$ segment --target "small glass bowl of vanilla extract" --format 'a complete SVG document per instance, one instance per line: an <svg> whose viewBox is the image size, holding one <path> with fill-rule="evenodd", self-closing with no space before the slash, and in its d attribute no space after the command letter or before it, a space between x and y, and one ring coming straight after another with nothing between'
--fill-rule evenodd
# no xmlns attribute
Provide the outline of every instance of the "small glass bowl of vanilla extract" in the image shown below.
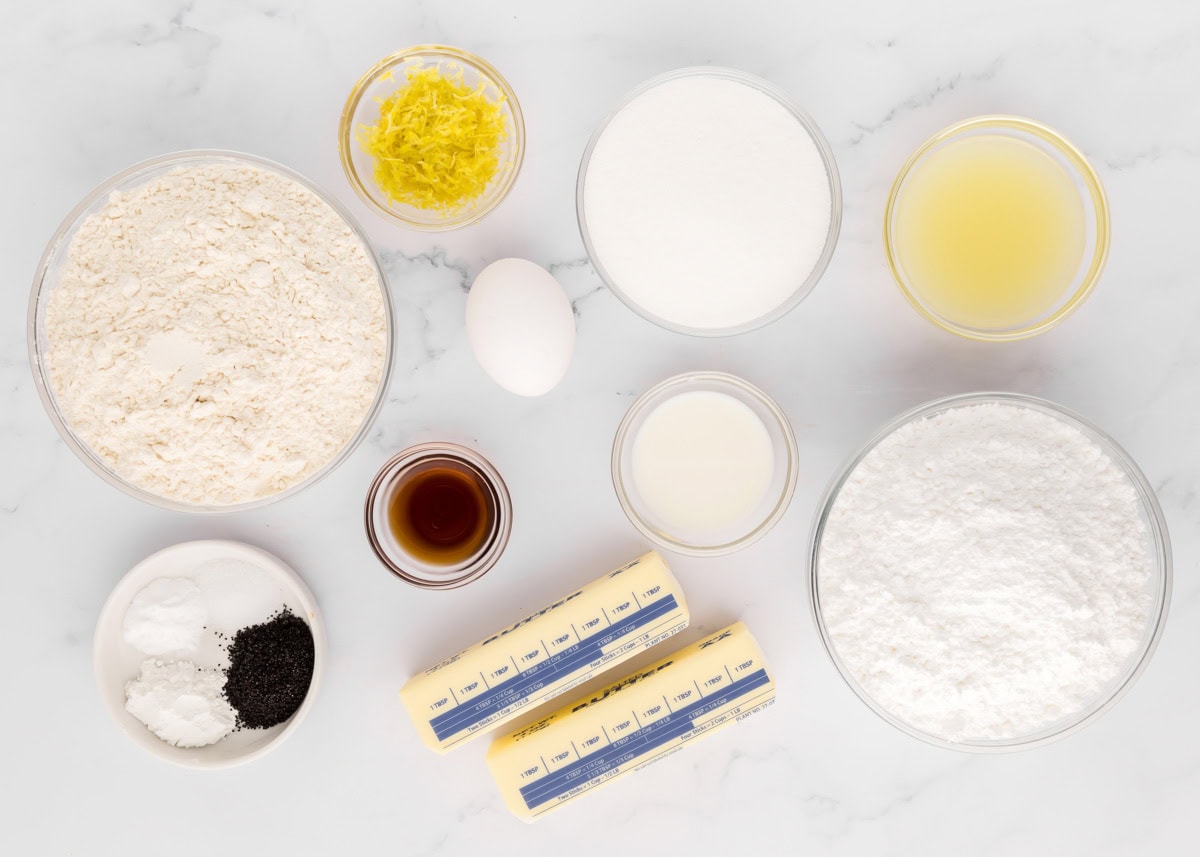
<svg viewBox="0 0 1200 857"><path fill-rule="evenodd" d="M440 442L420 444L401 451L383 465L369 489L365 509L365 524L369 542L383 565L403 581L425 589L447 589L460 587L482 576L495 565L507 544L511 529L512 513L510 495L498 471L476 451L455 444Z"/></svg>

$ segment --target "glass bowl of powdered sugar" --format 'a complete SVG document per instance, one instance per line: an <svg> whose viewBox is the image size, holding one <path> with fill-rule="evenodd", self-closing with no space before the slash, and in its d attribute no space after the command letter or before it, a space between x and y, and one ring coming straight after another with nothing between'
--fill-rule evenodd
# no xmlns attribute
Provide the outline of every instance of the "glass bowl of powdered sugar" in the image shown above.
<svg viewBox="0 0 1200 857"><path fill-rule="evenodd" d="M1147 665L1163 630L1171 588L1171 554L1165 520L1149 483L1129 455L1108 434L1050 401L1009 393L976 393L936 400L900 416L878 433L832 483L814 528L809 579L812 608L826 651L848 685L872 710L899 729L938 746L976 752L1022 749L1056 740L1093 721L1122 697Z"/></svg>
<svg viewBox="0 0 1200 857"><path fill-rule="evenodd" d="M830 262L840 229L842 204L840 180L832 150L813 119L771 82L739 70L693 66L652 78L630 92L597 128L583 155L577 183L576 205L580 232L590 260L604 283L635 312L666 329L698 336L721 336L743 333L777 320L799 304L813 289Z"/></svg>
<svg viewBox="0 0 1200 857"><path fill-rule="evenodd" d="M334 199L291 170L261 158L224 151L188 151L161 156L130 167L97 187L70 213L48 244L35 277L28 318L28 346L35 382L49 416L69 447L96 473L130 495L165 508L191 512L225 512L258 507L287 497L318 481L345 460L367 433L384 400L393 354L391 303L382 269L359 226Z"/></svg>

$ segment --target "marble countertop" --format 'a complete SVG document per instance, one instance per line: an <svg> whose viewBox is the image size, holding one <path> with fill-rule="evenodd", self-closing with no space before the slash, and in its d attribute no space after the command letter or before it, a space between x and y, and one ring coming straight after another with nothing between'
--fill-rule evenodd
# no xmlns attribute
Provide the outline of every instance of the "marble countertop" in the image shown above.
<svg viewBox="0 0 1200 857"><path fill-rule="evenodd" d="M405 3L376 0L49 0L5 5L0 17L0 102L6 107L0 239L0 542L3 548L4 808L0 852L8 855L187 854L535 854L738 850L753 842L794 854L1031 855L1196 854L1193 814L1200 799L1200 446L1200 251L1195 210L1200 184L1200 6L1190 2L826 3ZM158 510L126 497L95 478L56 435L33 390L24 341L28 286L45 242L74 203L109 174L148 156L190 147L234 148L281 161L330 189L361 219L383 256L395 298L399 348L388 403L369 438L334 475L298 496L256 513L204 519ZM806 549L817 502L835 471L886 419L935 396L999 388L1049 397L1091 418L1131 451L1160 495L1174 542L1176 586L1165 635L1149 668L1121 704L1077 735L1031 752L978 757L925 746L876 718L843 684L821 649L805 596ZM778 527L750 549L722 559L671 558L703 631L740 618L755 632L777 674L780 701L772 709L527 828L507 814L484 766L485 740L440 758L420 746L394 691L414 671L644 550L610 488L611 435L633 396L665 376L695 367L735 371L772 393L794 421L803 463L794 503ZM846 196L843 235L827 275L801 307L761 332L713 341L667 333L640 319L603 288L586 259L573 214L577 162L592 128L624 91L657 72L707 62L742 68L778 83L816 118L836 151ZM92 679L91 637L100 606L118 577L145 555L177 541L214 537L241 539L279 554L305 577L322 605L331 642L327 678L307 722L281 749L246 767L213 773L176 769L136 749L105 716ZM997 346L962 341L934 329L908 308L891 281L881 245L881 215L891 179L909 151L936 129L973 113L1023 113L1057 127L1091 156L1109 192L1116 238L1098 292L1062 327L1032 341ZM402 45L437 41L475 49L505 72L527 115L528 156L513 195L483 223L442 237L406 232L377 218L352 195L339 167L335 134L342 101L361 71ZM373 472L394 450L435 437L472 444L497 464L512 490L517 522L501 565L466 590L423 593L391 578L373 558L361 528L361 503ZM566 382L542 399L519 399L496 388L474 364L462 329L465 288L485 263L512 254L546 264L567 289L577 313L578 345Z"/></svg>

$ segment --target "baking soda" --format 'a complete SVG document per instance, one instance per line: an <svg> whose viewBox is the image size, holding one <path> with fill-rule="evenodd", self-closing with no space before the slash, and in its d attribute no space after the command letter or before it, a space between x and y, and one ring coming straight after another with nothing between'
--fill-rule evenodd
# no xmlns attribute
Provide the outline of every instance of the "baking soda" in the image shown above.
<svg viewBox="0 0 1200 857"><path fill-rule="evenodd" d="M194 581L184 578L165 577L152 581L134 596L123 618L123 636L126 643L144 653L153 656L187 656L195 652L203 634L208 616L202 592Z"/></svg>

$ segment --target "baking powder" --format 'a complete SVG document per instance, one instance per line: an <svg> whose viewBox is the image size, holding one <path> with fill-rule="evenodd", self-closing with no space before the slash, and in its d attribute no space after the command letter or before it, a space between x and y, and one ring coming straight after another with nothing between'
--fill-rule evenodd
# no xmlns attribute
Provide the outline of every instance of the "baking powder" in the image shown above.
<svg viewBox="0 0 1200 857"><path fill-rule="evenodd" d="M152 659L144 661L139 676L126 684L126 709L143 723L157 736L169 744L185 748L208 746L233 731L236 724L236 713L222 692L226 677L222 671L213 669L206 670L189 661L165 661Z"/></svg>
<svg viewBox="0 0 1200 857"><path fill-rule="evenodd" d="M1144 639L1151 607L1152 555L1138 497L1128 477L1096 442L1065 421L1023 406L988 403L957 407L902 426L870 451L845 482L832 507L822 536L818 569L819 604L836 653L859 684L878 704L915 728L948 740L1002 740L1033 733L1092 705L1124 671Z"/></svg>

